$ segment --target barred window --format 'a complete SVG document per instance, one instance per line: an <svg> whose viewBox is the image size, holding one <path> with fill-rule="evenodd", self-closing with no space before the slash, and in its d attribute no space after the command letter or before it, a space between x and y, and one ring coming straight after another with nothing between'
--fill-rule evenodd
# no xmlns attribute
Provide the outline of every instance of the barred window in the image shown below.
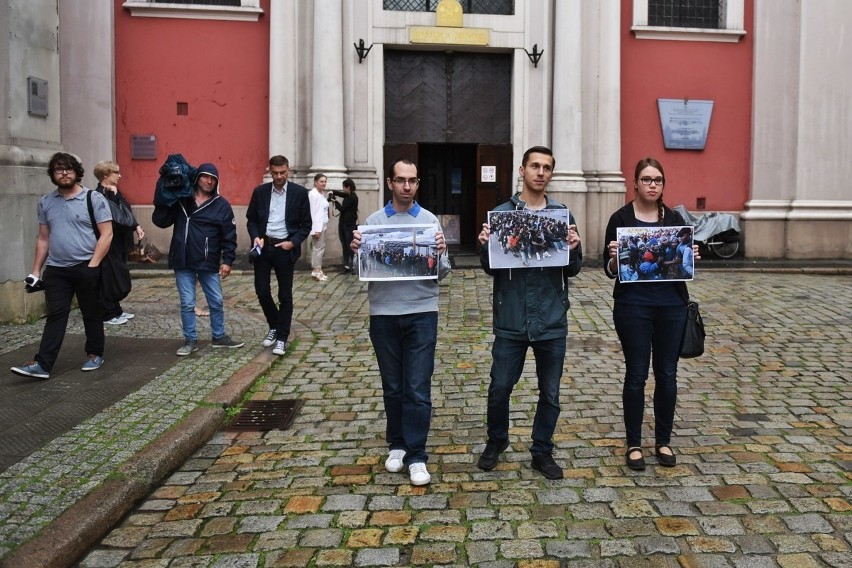
<svg viewBox="0 0 852 568"><path fill-rule="evenodd" d="M685 41L737 42L745 36L745 0L632 0L633 10L633 23L631 29L637 39Z"/></svg>
<svg viewBox="0 0 852 568"><path fill-rule="evenodd" d="M241 0L151 0L155 3L187 4L196 5L228 6L241 6Z"/></svg>
<svg viewBox="0 0 852 568"><path fill-rule="evenodd" d="M460 0L463 12L469 14L514 15L514 0ZM383 0L383 9L390 11L408 11L433 12L436 10L439 0Z"/></svg>
<svg viewBox="0 0 852 568"><path fill-rule="evenodd" d="M658 26L692 28L720 29L720 4L719 0L648 0L648 23L652 26Z"/></svg>

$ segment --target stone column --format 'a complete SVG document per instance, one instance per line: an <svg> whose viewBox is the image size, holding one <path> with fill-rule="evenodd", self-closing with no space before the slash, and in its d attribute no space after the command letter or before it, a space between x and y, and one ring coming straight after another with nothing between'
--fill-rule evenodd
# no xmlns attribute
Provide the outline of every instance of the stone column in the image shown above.
<svg viewBox="0 0 852 568"><path fill-rule="evenodd" d="M47 164L51 155L61 149L59 20L57 0L10 0L0 3L0 117L0 180L0 239L4 244L0 262L0 322L23 321L34 315L40 315L44 308L44 294L25 294L23 281L32 268L38 226L36 212L37 200L52 187L46 173ZM28 76L47 81L47 115L28 112Z"/></svg>
<svg viewBox="0 0 852 568"><path fill-rule="evenodd" d="M343 17L341 0L315 0L313 19L313 55L311 139L311 173L321 172L328 176L328 188L339 189L346 172L344 161L343 72L342 29Z"/></svg>

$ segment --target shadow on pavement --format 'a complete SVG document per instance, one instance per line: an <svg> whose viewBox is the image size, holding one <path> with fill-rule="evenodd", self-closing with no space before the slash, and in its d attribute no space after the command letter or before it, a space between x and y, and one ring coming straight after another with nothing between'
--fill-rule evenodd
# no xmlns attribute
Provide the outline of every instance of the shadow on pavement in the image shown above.
<svg viewBox="0 0 852 568"><path fill-rule="evenodd" d="M46 380L17 376L6 370L7 375L0 384L0 472L4 471L50 441L138 389L174 365L178 358L174 352L182 341L174 339L145 339L108 336L104 367L97 371L83 372L80 368L85 358L84 335L67 334L50 379ZM0 355L0 369L4 370L31 361L39 345L34 343L15 351Z"/></svg>

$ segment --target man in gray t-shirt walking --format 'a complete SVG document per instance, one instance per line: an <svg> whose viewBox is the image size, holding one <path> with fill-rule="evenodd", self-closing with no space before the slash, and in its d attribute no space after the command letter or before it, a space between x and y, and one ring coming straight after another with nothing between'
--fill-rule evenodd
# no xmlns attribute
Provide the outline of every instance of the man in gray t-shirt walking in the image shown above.
<svg viewBox="0 0 852 568"><path fill-rule="evenodd" d="M96 239L87 203L87 194L90 190L81 185L84 172L81 164L73 155L61 152L53 155L48 166L48 174L57 189L41 198L38 205L39 230L32 272L26 280L31 287L42 280L47 304L47 314L39 351L32 362L18 367L10 367L13 373L24 376L47 379L61 349L70 312L72 299L76 295L83 318L86 337L85 347L87 358L82 367L83 372L100 369L104 360L104 328L98 300L98 284L100 273L100 264L109 249L112 238L111 212L106 199L95 191L91 197L94 216L100 236Z"/></svg>

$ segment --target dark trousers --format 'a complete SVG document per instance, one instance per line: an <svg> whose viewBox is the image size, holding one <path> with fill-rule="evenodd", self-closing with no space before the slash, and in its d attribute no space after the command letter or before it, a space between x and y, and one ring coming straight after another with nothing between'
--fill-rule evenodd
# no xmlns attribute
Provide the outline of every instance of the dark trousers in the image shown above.
<svg viewBox="0 0 852 568"><path fill-rule="evenodd" d="M86 354L103 356L105 340L101 308L98 301L98 284L100 269L88 267L88 261L69 267L46 266L43 274L45 298L47 305L47 315L39 350L34 359L48 372L53 368L63 342L71 307L72 299L76 295L83 319L86 338L85 348Z"/></svg>
<svg viewBox="0 0 852 568"><path fill-rule="evenodd" d="M432 416L431 381L434 368L438 315L437 311L393 316L371 316L369 332L376 355L382 381L384 407L386 414L386 439L390 450L401 449L406 451L403 463L427 462L426 444Z"/></svg>
<svg viewBox="0 0 852 568"><path fill-rule="evenodd" d="M657 307L627 304L616 302L613 311L614 325L622 345L626 369L622 395L627 447L641 447L643 417L645 400L645 384L648 378L653 351L653 367L655 382L653 400L655 426L654 433L656 446L669 445L673 428L677 393L677 370L680 348L687 315L685 305Z"/></svg>
<svg viewBox="0 0 852 568"><path fill-rule="evenodd" d="M354 254L351 249L350 246L353 239L353 232L357 227L354 225L348 225L340 222L338 226L338 235L342 247L343 257L343 265L348 267L353 268Z"/></svg>
<svg viewBox="0 0 852 568"><path fill-rule="evenodd" d="M261 255L254 261L254 284L256 294L270 329L276 329L279 340L286 340L290 335L293 309L293 299L292 295L294 268L295 263L293 252L267 244L263 249ZM270 279L274 270L278 285L278 307L272 296Z"/></svg>
<svg viewBox="0 0 852 568"><path fill-rule="evenodd" d="M491 380L488 391L487 424L488 441L497 443L508 442L510 422L510 400L513 389L521 378L528 349L532 348L535 359L539 396L531 433L532 441L530 448L532 454L551 454L554 447L552 439L560 412L559 395L566 351L566 337L539 341L514 340L496 336L492 348Z"/></svg>

